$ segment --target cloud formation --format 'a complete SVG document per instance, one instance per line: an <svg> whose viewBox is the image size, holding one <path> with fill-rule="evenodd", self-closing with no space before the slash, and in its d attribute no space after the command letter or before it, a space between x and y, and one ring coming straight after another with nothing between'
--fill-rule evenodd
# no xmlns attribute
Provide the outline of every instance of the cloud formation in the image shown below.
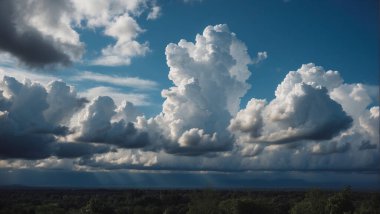
<svg viewBox="0 0 380 214"><path fill-rule="evenodd" d="M167 46L165 54L169 68L169 79L173 82L173 86L161 92L165 100L160 114L150 118L139 113L138 106L149 101L146 97L138 98L104 87L94 88L78 95L72 87L61 81L54 81L44 86L28 80L21 82L6 76L0 82L0 158L11 166L47 167L60 166L84 169L115 169L184 170L240 171L251 170L379 170L379 124L378 87L358 83L346 84L338 71L328 71L311 63L302 65L298 70L289 72L276 89L274 99L269 101L252 98L242 110L239 102L251 86L246 82L251 74L247 66L253 62L244 43L224 25L207 26L201 34L197 35L194 42L183 40ZM129 80L100 76L95 76L88 79L116 84L127 84ZM109 19L94 16L90 25L95 25Z"/></svg>
<svg viewBox="0 0 380 214"><path fill-rule="evenodd" d="M247 105L246 109L241 110L231 122L230 130L250 135L249 141L253 143L267 143L271 144L292 143L301 140L325 140L330 139L351 126L352 120L343 110L341 106L329 97L327 93L327 89L321 86L313 86L302 82L298 82L294 79L288 80L294 76L287 76L283 82L278 87L276 91L276 98L267 105L265 105L265 101L252 99ZM293 85L286 85L290 82Z"/></svg>
<svg viewBox="0 0 380 214"><path fill-rule="evenodd" d="M151 105L148 95L141 93L126 93L121 91L116 88L111 87L99 86L98 87L90 88L80 93L81 95L90 99L93 99L99 96L108 96L112 98L117 105L119 105L125 100L126 100L132 103L137 106L147 106Z"/></svg>
<svg viewBox="0 0 380 214"><path fill-rule="evenodd" d="M117 114L116 110L116 106L110 97L102 97L100 96L91 101L82 112L79 112L79 124L77 124L78 130L75 134L78 141L85 142L91 142L109 144L117 145L117 146L125 148L136 148L143 147L149 143L148 134L137 130L132 122L127 122L122 119L114 122L111 119ZM119 114L125 113L125 108L133 108L132 104L130 103L119 109ZM123 116L129 120L128 116Z"/></svg>
<svg viewBox="0 0 380 214"><path fill-rule="evenodd" d="M124 77L112 75L106 75L92 72L88 71L84 71L77 75L73 78L75 81L92 81L97 82L106 83L119 86L128 87L139 89L153 89L157 87L158 83L154 81L150 80L141 79L137 77Z"/></svg>
<svg viewBox="0 0 380 214"><path fill-rule="evenodd" d="M36 67L43 67L59 65L67 66L73 62L79 61L83 55L85 50L85 44L81 41L77 28L88 29L104 29L104 35L116 39L116 43L103 48L100 56L92 61L93 64L110 66L123 65L129 65L133 57L140 56L144 56L149 50L148 42L140 43L135 39L144 31L136 21L136 17L140 16L145 10L152 10L148 15L148 19L156 19L160 14L160 7L155 4L155 1L147 0L126 1L118 0L106 1L108 0L98 0L96 3L77 0L39 1L35 0L23 1L17 1L5 0L0 3L0 24L1 28L0 33L0 51L6 52L17 58L21 62L29 66Z"/></svg>
<svg viewBox="0 0 380 214"><path fill-rule="evenodd" d="M241 97L248 91L249 87L246 81L250 75L247 65L251 63L246 46L231 33L226 25L207 26L202 34L197 35L194 43L182 40L177 44L169 44L166 48L167 63L170 69L168 78L173 81L174 86L161 92L164 99L162 114L148 121L148 129L160 136L153 139L165 139L163 143L167 152L172 153L191 155L232 149L232 137L226 129L228 125L230 117L238 111Z"/></svg>
<svg viewBox="0 0 380 214"><path fill-rule="evenodd" d="M78 98L73 90L63 82L51 82L46 89L42 85L26 80L23 84L11 77L5 76L0 82L1 93L0 96L0 158L14 158L37 159L47 158L52 155L57 155L61 157L72 157L78 154L78 147L82 148L83 154L88 153L83 151L84 147L91 151L98 152L97 147L93 145L83 146L73 143L58 143L60 138L68 134L69 132L68 122L76 111L84 106L86 100L82 98Z"/></svg>
<svg viewBox="0 0 380 214"><path fill-rule="evenodd" d="M48 65L55 64L68 65L73 59L75 54L69 54L70 50L80 56L81 54L83 46L78 42L74 45L67 42L57 42L53 36L45 34L37 29L28 22L29 18L26 14L35 13L35 8L42 4L42 1L38 1L33 4L26 1L18 1L6 0L0 2L0 51L4 51L9 53L16 57L21 61L30 66L42 67ZM58 1L54 1L54 4L52 1L52 9L60 7ZM48 19L53 23L55 19ZM34 21L35 19L29 21Z"/></svg>

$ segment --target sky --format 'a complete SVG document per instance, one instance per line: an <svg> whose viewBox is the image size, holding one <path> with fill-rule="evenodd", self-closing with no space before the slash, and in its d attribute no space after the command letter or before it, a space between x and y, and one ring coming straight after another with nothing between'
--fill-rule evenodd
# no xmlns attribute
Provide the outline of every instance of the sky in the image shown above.
<svg viewBox="0 0 380 214"><path fill-rule="evenodd" d="M0 2L0 185L154 188L301 188L316 187L333 188L351 185L355 188L380 188L379 111L379 38L380 18L378 1L330 0L313 1L309 0L230 1L224 0L91 0L87 1L75 0L63 1L35 0L19 1L6 0Z"/></svg>

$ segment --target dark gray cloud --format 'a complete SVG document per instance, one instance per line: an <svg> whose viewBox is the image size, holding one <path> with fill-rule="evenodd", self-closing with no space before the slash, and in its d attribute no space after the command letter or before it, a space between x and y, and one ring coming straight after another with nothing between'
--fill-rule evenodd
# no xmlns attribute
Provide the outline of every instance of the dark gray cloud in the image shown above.
<svg viewBox="0 0 380 214"><path fill-rule="evenodd" d="M100 153L105 153L111 151L111 147L104 145L94 145L86 143L73 143L68 142L64 143L57 143L53 146L55 147L53 152L51 153L55 156L59 158L73 158L87 156Z"/></svg>
<svg viewBox="0 0 380 214"><path fill-rule="evenodd" d="M322 142L312 147L312 149L311 153L314 154L323 155L335 153L342 153L346 152L350 149L351 145L350 143L344 142L346 143L333 141L331 142Z"/></svg>
<svg viewBox="0 0 380 214"><path fill-rule="evenodd" d="M52 135L42 134L33 134L35 133L21 134L23 135L8 133L0 132L0 158L3 159L13 158L30 159L42 159L46 158L50 156L52 151L52 145L54 142L54 138ZM1 124L4 121L0 121Z"/></svg>
<svg viewBox="0 0 380 214"><path fill-rule="evenodd" d="M363 140L360 145L359 148L359 150L361 150L376 149L377 148L377 144L373 143L373 145L370 141L366 140Z"/></svg>
<svg viewBox="0 0 380 214"><path fill-rule="evenodd" d="M149 144L149 136L147 132L137 130L134 124L130 122L127 122L123 119L113 122L112 120L114 116L118 116L116 110L116 106L111 98L106 96L100 96L91 101L87 107L80 113L82 117L78 125L79 135L76 139L83 142L92 142L116 145L123 148L140 148Z"/></svg>
<svg viewBox="0 0 380 214"><path fill-rule="evenodd" d="M42 159L54 155L60 157L75 157L109 151L108 147L75 143L58 143L58 138L67 135L71 133L68 127L64 124L71 119L74 113L82 107L84 103L83 98L79 98L73 90L63 82L55 81L49 84L47 89L43 86L38 84L29 82L21 83L14 78L5 76L0 82L0 159L14 158L31 159Z"/></svg>
<svg viewBox="0 0 380 214"><path fill-rule="evenodd" d="M7 52L18 58L22 62L30 66L37 67L42 67L55 64L67 65L71 63L70 57L61 50L55 43L54 39L48 36L42 34L37 30L22 23L20 16L24 14L18 14L18 13L27 11L21 11L17 10L16 1L10 0L2 0L0 3L0 50Z"/></svg>

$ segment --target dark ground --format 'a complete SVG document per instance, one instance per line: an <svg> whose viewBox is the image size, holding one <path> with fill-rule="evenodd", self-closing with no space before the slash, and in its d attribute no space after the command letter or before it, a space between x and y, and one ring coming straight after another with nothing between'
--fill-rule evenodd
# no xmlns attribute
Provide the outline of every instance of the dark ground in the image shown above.
<svg viewBox="0 0 380 214"><path fill-rule="evenodd" d="M8 214L15 213L52 213L56 214L65 213L105 213L109 214L120 213L179 213L259 213L279 214L286 213L357 213L380 214L380 192L353 192L349 187L339 191L328 191L315 189L307 191L297 191L251 190L247 191L239 190L163 190L101 189L81 189L10 187L2 187L0 191L0 213Z"/></svg>

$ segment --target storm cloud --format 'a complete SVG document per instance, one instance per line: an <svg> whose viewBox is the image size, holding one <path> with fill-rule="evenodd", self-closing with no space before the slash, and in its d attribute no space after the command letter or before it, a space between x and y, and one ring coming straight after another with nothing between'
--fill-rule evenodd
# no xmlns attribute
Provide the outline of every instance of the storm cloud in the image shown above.
<svg viewBox="0 0 380 214"><path fill-rule="evenodd" d="M115 44L109 44L101 49L100 53L93 59L89 60L91 64L110 66L129 65L133 57L143 56L150 51L149 42L141 42L137 41L137 37L145 31L137 22L135 18L139 16L145 11L153 10L153 14L147 14L149 20L158 18L159 14L160 8L155 1L148 0L126 1L113 0L111 1L105 0L97 1L96 3L77 0L64 0L48 1L30 0L26 1L20 0L5 0L0 2L0 51L7 53L16 58L23 64L37 69L44 68L50 69L59 66L67 66L73 63L80 61L85 51L85 44L81 41L78 28L83 30L90 29L100 29L105 35L113 38L116 40Z"/></svg>
<svg viewBox="0 0 380 214"><path fill-rule="evenodd" d="M56 44L57 41L51 36L44 35L39 31L31 26L27 25L22 15L23 15L28 8L25 8L27 3L17 4L20 1L5 0L0 2L0 50L10 53L24 63L30 66L37 67L42 67L48 65L56 64L67 65L71 63L71 59L69 55L62 50L60 46Z"/></svg>
<svg viewBox="0 0 380 214"><path fill-rule="evenodd" d="M33 83L27 80L22 83L11 77L5 76L0 82L0 158L7 158L42 159L53 155L74 157L72 156L83 154L89 154L90 151L98 152L99 150L92 145L85 146L73 145L76 143L58 143L60 138L65 136L70 132L67 121L69 121L76 110L83 107L83 98L77 97L75 91L71 90L65 83L56 81L50 83L47 88L37 83ZM89 151L83 152L78 152L80 149ZM78 150L70 154L69 150ZM51 99L54 95L54 100Z"/></svg>

